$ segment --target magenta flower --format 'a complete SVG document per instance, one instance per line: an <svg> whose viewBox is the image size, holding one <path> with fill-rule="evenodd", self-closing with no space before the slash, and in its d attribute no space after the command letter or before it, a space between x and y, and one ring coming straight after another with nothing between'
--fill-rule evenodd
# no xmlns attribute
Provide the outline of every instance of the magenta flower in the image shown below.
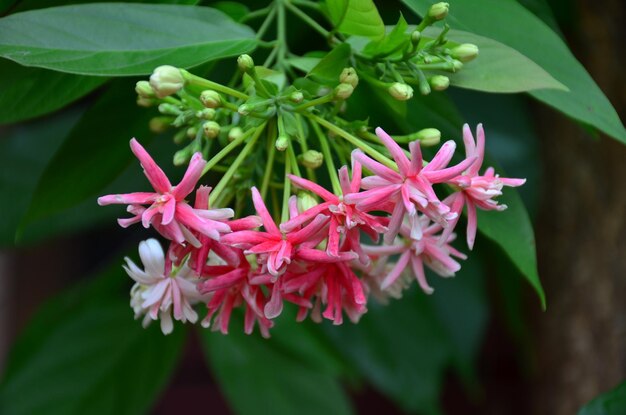
<svg viewBox="0 0 626 415"><path fill-rule="evenodd" d="M220 240L220 235L231 231L230 227L223 221L233 216L233 209L193 209L185 199L194 189L201 175L206 162L199 153L195 153L181 182L176 186L172 186L167 177L142 146L133 138L130 142L131 149L140 162L149 181L156 192L142 192L101 196L98 200L98 205L121 204L129 204L128 211L136 216L130 218L117 220L121 227L126 227L141 220L144 227L148 228L151 224L165 237L181 244L186 241L199 247L199 243L189 230L194 230L216 240ZM148 209L141 205L149 205Z"/></svg>
<svg viewBox="0 0 626 415"><path fill-rule="evenodd" d="M346 202L353 203L362 211L380 210L381 202L392 201L394 205L384 243L391 243L398 233L406 214L408 213L413 237L418 239L421 228L417 223L417 210L421 211L443 227L447 227L448 222L458 216L439 200L432 188L432 184L446 182L458 175L466 169L475 161L475 157L468 158L455 166L446 168L452 157L455 149L455 143L451 141L446 142L427 166L423 167L423 161L419 141L415 141L409 144L411 159L407 157L401 147L388 135L381 128L377 128L376 133L393 157L398 167L398 172L368 157L360 150L353 151L352 157L375 174L364 178L361 186L366 191L350 194L345 197Z"/></svg>
<svg viewBox="0 0 626 415"><path fill-rule="evenodd" d="M460 190L452 194L444 201L457 216L453 221L451 229L457 222L465 204L467 208L467 242L469 249L473 249L477 228L477 218L476 207L485 210L495 210L502 211L508 207L497 203L493 198L501 195L503 186L515 187L523 185L527 179L505 178L500 178L492 167L487 168L483 176L478 174L484 160L485 136L482 124L478 124L476 132L477 136L476 143L469 126L465 124L463 128L463 136L467 157L476 157L476 162L460 175L451 179L448 183L457 186ZM452 230L445 230L442 237L446 238Z"/></svg>

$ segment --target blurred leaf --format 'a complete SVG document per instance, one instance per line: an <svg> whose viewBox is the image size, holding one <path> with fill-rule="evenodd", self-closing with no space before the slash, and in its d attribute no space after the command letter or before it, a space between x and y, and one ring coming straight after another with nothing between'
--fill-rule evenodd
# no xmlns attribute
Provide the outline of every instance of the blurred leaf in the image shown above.
<svg viewBox="0 0 626 415"><path fill-rule="evenodd" d="M59 6L59 0L20 0L13 10L10 12L15 13L36 9L40 9ZM199 0L128 0L123 3L146 3L169 4L192 5L199 3ZM64 0L63 5L102 3L98 0ZM116 1L109 1L106 3L114 2L118 2Z"/></svg>
<svg viewBox="0 0 626 415"><path fill-rule="evenodd" d="M312 57L294 57L287 59L287 62L293 67L302 71L302 72L309 73L321 60L320 58Z"/></svg>
<svg viewBox="0 0 626 415"><path fill-rule="evenodd" d="M192 67L202 63L251 51L255 46L254 32L246 26L237 24L217 10L204 7L115 3L57 7L14 14L0 19L0 55L23 65L41 67L69 73L104 76L148 75L156 66L167 64L182 67Z"/></svg>
<svg viewBox="0 0 626 415"><path fill-rule="evenodd" d="M36 117L59 109L85 95L104 83L108 79L100 77L87 77L67 74L34 68L24 67L7 60L0 60L0 102L1 108L11 108L11 111L0 111L0 123L11 123Z"/></svg>
<svg viewBox="0 0 626 415"><path fill-rule="evenodd" d="M623 415L626 411L626 382L623 382L614 389L599 396L583 407L578 413L578 415Z"/></svg>
<svg viewBox="0 0 626 415"><path fill-rule="evenodd" d="M313 80L334 87L339 83L339 77L343 69L348 65L351 49L348 44L342 43L334 48L323 58L322 58L308 74Z"/></svg>
<svg viewBox="0 0 626 415"><path fill-rule="evenodd" d="M211 7L219 10L230 17L236 21L241 21L250 11L248 7L238 2L232 1L219 1L215 3L211 3Z"/></svg>
<svg viewBox="0 0 626 415"><path fill-rule="evenodd" d="M234 411L241 415L268 413L275 415L290 414L352 414L348 398L336 378L337 367L340 363L329 352L316 336L312 336L305 327L294 322L280 321L276 331L283 331L283 335L266 340L255 334L247 337L242 330L243 322L238 312L232 316L231 329L227 336L203 330L202 334L205 352L210 362L210 365Z"/></svg>
<svg viewBox="0 0 626 415"><path fill-rule="evenodd" d="M377 57L382 57L387 56L395 52L403 49L409 42L409 38L406 33L408 26L406 21L401 14L396 25L392 29L385 37L380 40L373 40L365 47L363 52L368 56Z"/></svg>
<svg viewBox="0 0 626 415"><path fill-rule="evenodd" d="M337 31L350 35L355 35L364 36L375 39L381 39L385 34L385 29L383 21L378 12L377 8L372 0L333 0L325 2L331 19Z"/></svg>
<svg viewBox="0 0 626 415"><path fill-rule="evenodd" d="M533 91L531 95L571 117L591 125L626 144L626 131L614 108L580 63L574 57L564 42L547 25L518 3L512 0L457 0L452 5L447 21L454 28L468 31L491 38L514 48L539 65L557 80L566 86L570 91L545 90ZM434 0L402 0L405 4L416 12L423 15Z"/></svg>
<svg viewBox="0 0 626 415"><path fill-rule="evenodd" d="M113 181L134 158L128 143L132 134L144 144L154 136L148 129L149 111L136 106L133 82L118 81L88 110L47 166L35 190L30 207L21 224L21 228L38 219L44 218L92 197L95 208L95 198L104 187Z"/></svg>
<svg viewBox="0 0 626 415"><path fill-rule="evenodd" d="M567 92L567 88L534 62L514 49L492 39L467 32L456 30L449 30L449 37L455 43L470 43L479 46L479 54L478 58L464 65L463 69L456 73L442 73L450 78L451 85L459 87L489 92L504 93L522 92L540 89L559 89ZM425 35L435 38L439 30L424 30Z"/></svg>
<svg viewBox="0 0 626 415"><path fill-rule="evenodd" d="M156 326L146 330L132 319L132 310L118 293L116 279L123 271L117 265L114 272L107 272L99 279L71 290L52 300L42 307L20 337L11 353L10 363L0 388L0 412L13 415L62 414L139 414L147 411L173 371L184 342L184 330L178 329L170 336L164 337Z"/></svg>

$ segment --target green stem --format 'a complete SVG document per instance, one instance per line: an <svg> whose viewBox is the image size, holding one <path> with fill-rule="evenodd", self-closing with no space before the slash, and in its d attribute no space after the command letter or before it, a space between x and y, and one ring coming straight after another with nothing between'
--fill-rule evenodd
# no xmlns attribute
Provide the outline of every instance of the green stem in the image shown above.
<svg viewBox="0 0 626 415"><path fill-rule="evenodd" d="M313 121L318 123L338 135L376 160L387 167L395 171L399 171L395 162L382 154L360 139L356 137L326 120L314 114L303 114Z"/></svg>
<svg viewBox="0 0 626 415"><path fill-rule="evenodd" d="M291 181L288 176L291 172L291 161L289 157L285 157L285 174L283 194L283 198L281 214L281 224L289 220L289 199L291 195Z"/></svg>
<svg viewBox="0 0 626 415"><path fill-rule="evenodd" d="M274 143L276 135L275 128L276 128L274 123L270 123L268 127L267 137L268 147L268 158L263 177L262 181L261 190L261 195L263 199L265 199L271 176L272 171L274 166L274 160L276 149Z"/></svg>
<svg viewBox="0 0 626 415"><path fill-rule="evenodd" d="M203 78L192 74L185 70L181 68L181 72L185 80L192 85L194 85L206 89L211 89L234 97L239 99L246 100L250 97L246 94L241 92L234 89L209 80Z"/></svg>
<svg viewBox="0 0 626 415"><path fill-rule="evenodd" d="M278 51L280 47L278 44L276 44L273 49L268 56L263 64L264 67L268 67L269 68L272 64L277 55Z"/></svg>
<svg viewBox="0 0 626 415"><path fill-rule="evenodd" d="M299 143L303 153L308 151L309 149L304 135L303 122L301 115L295 114L297 122L297 130L298 132L296 137ZM307 176L312 182L317 182L317 180L315 172L312 168L306 167Z"/></svg>
<svg viewBox="0 0 626 415"><path fill-rule="evenodd" d="M202 172L202 175L206 174L209 171L216 165L234 149L247 139L250 135L257 130L253 128L244 133L242 136L234 140L227 145L223 148L215 155L208 162ZM262 127L257 127L258 129Z"/></svg>
<svg viewBox="0 0 626 415"><path fill-rule="evenodd" d="M327 39L330 39L332 36L330 32L324 28L309 16L294 5L288 2L285 2L285 6L294 14Z"/></svg>
<svg viewBox="0 0 626 415"><path fill-rule="evenodd" d="M301 112L303 110L310 107L327 103L333 100L334 98L334 92L332 92L326 95L312 100L302 104L293 108L293 111Z"/></svg>
<svg viewBox="0 0 626 415"><path fill-rule="evenodd" d="M289 145L287 149L287 155L290 160L290 161L292 168L294 174L299 177L302 177L301 174L298 164L293 145Z"/></svg>
<svg viewBox="0 0 626 415"><path fill-rule="evenodd" d="M304 0L292 0L292 3L299 6L311 8L311 9L319 11L320 9L320 4L316 2L312 1Z"/></svg>
<svg viewBox="0 0 626 415"><path fill-rule="evenodd" d="M274 18L276 14L276 8L274 4L268 7L271 8L266 18L261 25L258 31L257 32L256 39L260 39L262 38L274 19Z"/></svg>
<svg viewBox="0 0 626 415"><path fill-rule="evenodd" d="M277 14L278 12L277 28L278 54L278 59L277 64L281 69L286 67L284 60L288 53L287 38L286 33L285 0L277 0Z"/></svg>
<svg viewBox="0 0 626 415"><path fill-rule="evenodd" d="M324 157L324 162L327 167L333 190L336 195L342 194L342 191L336 168L334 164L327 137L321 130L317 122L312 122L311 124L316 133L318 137L320 142L320 146Z"/></svg>

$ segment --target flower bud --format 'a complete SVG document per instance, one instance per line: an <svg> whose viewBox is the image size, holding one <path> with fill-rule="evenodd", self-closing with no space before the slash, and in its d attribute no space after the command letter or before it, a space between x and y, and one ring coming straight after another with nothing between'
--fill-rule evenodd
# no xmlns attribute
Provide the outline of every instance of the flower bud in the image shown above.
<svg viewBox="0 0 626 415"><path fill-rule="evenodd" d="M204 90L200 95L200 99L203 105L207 108L214 109L220 107L222 103L222 99L220 94L216 91L212 90Z"/></svg>
<svg viewBox="0 0 626 415"><path fill-rule="evenodd" d="M149 99L154 98L155 96L154 90L153 90L148 81L142 80L143 81L138 81L136 84L135 90L139 97Z"/></svg>
<svg viewBox="0 0 626 415"><path fill-rule="evenodd" d="M354 90L354 88L351 84L347 83L341 83L335 88L334 93L334 97L337 99L341 100L345 100L351 96Z"/></svg>
<svg viewBox="0 0 626 415"><path fill-rule="evenodd" d="M243 54L238 57L237 62L239 67L243 72L247 72L253 69L254 67L254 62L250 55L246 54Z"/></svg>
<svg viewBox="0 0 626 415"><path fill-rule="evenodd" d="M137 105L143 107L151 107L157 103L158 101L154 99L146 98L139 96L137 98Z"/></svg>
<svg viewBox="0 0 626 415"><path fill-rule="evenodd" d="M441 2L434 4L429 8L428 13L428 17L434 20L441 20L445 18L448 14L449 10L449 4L445 2Z"/></svg>
<svg viewBox="0 0 626 415"><path fill-rule="evenodd" d="M406 84L398 82L394 82L388 89L389 94L395 99L401 101L405 101L411 99L413 96L413 88Z"/></svg>
<svg viewBox="0 0 626 415"><path fill-rule="evenodd" d="M286 136L280 136L276 139L275 144L275 148L279 151L284 151L288 148L289 144L289 138Z"/></svg>
<svg viewBox="0 0 626 415"><path fill-rule="evenodd" d="M451 56L456 59L462 62L468 62L472 60L478 56L479 50L477 46L473 44L461 44L451 50Z"/></svg>
<svg viewBox="0 0 626 415"><path fill-rule="evenodd" d="M322 153L314 150L309 150L304 153L298 157L301 164L306 167L313 169L320 167L323 163L324 158Z"/></svg>
<svg viewBox="0 0 626 415"><path fill-rule="evenodd" d="M304 99L304 95L299 91L294 91L294 92L290 94L289 99L291 102L296 103L300 103Z"/></svg>
<svg viewBox="0 0 626 415"><path fill-rule="evenodd" d="M460 61L455 59L455 60L452 61L452 72L456 72L462 69L463 65L464 64Z"/></svg>
<svg viewBox="0 0 626 415"><path fill-rule="evenodd" d="M158 106L158 108L159 112L166 115L180 115L182 112L176 105L167 103L163 103Z"/></svg>
<svg viewBox="0 0 626 415"><path fill-rule="evenodd" d="M173 164L176 166L180 166L188 164L192 154L192 150L190 145L176 152L173 157Z"/></svg>
<svg viewBox="0 0 626 415"><path fill-rule="evenodd" d="M344 83L349 84L354 88L356 88L358 84L359 80L359 78L357 74L355 69L351 67L347 67L349 68L344 68L341 74L339 79L340 83Z"/></svg>
<svg viewBox="0 0 626 415"><path fill-rule="evenodd" d="M155 132L153 133L159 134L164 132L170 127L171 123L171 119L168 117L153 117L149 122L149 127L150 131Z"/></svg>
<svg viewBox="0 0 626 415"><path fill-rule="evenodd" d="M155 95L160 98L164 98L173 94L181 90L185 86L185 81L179 68L167 65L156 67L150 78L150 85L154 91Z"/></svg>
<svg viewBox="0 0 626 415"><path fill-rule="evenodd" d="M213 120L215 117L216 112L214 109L210 108L205 108L201 110L196 112L196 117L200 119L209 120Z"/></svg>
<svg viewBox="0 0 626 415"><path fill-rule="evenodd" d="M448 77L441 75L435 75L430 78L429 81L430 86L436 91L442 91L448 88L450 84L450 80Z"/></svg>
<svg viewBox="0 0 626 415"><path fill-rule="evenodd" d="M217 123L213 121L208 121L203 124L203 128L205 136L210 139L214 139L215 138L219 135L220 131L220 125Z"/></svg>
<svg viewBox="0 0 626 415"><path fill-rule="evenodd" d="M198 132L198 128L195 126L191 126L193 127L189 127L186 131L186 136L190 139L195 139L196 136Z"/></svg>
<svg viewBox="0 0 626 415"><path fill-rule="evenodd" d="M234 127L229 131L228 136L228 140L232 142L233 141L239 139L243 136L244 132L243 132L242 128L238 127Z"/></svg>
<svg viewBox="0 0 626 415"><path fill-rule="evenodd" d="M421 40L421 32L417 30L416 30L411 33L410 41L411 40L412 45L416 46L418 45L420 40Z"/></svg>
<svg viewBox="0 0 626 415"><path fill-rule="evenodd" d="M312 195L307 192L302 191L297 193L297 205L299 212L303 212L318 205L317 201Z"/></svg>
<svg viewBox="0 0 626 415"><path fill-rule="evenodd" d="M428 146L436 145L440 142L441 138L441 133L438 129L432 128L428 128L418 131L415 135L417 140L419 140L421 145Z"/></svg>
<svg viewBox="0 0 626 415"><path fill-rule="evenodd" d="M182 144L186 141L187 137L186 132L185 130L180 130L174 135L173 139L174 143L178 145Z"/></svg>

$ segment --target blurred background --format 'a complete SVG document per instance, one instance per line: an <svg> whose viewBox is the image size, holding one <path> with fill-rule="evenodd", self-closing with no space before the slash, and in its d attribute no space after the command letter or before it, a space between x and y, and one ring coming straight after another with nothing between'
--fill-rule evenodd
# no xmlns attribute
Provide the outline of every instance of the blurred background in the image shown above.
<svg viewBox="0 0 626 415"><path fill-rule="evenodd" d="M329 356L308 362L338 376L357 414L434 413L457 414L573 414L592 398L617 386L626 376L626 147L569 119L525 95L491 95L454 89L449 94L468 123L484 122L490 151L511 177L528 177L528 183L520 192L534 221L540 274L549 305L544 313L534 292L495 247L481 237L475 253L481 260L470 260L454 281L436 281L436 295L427 299L414 289L386 308L374 305L358 326L307 325L306 333L288 328L268 342L250 337L251 350L238 349L239 326L233 322L228 339L212 333L208 341L192 330L175 327L185 345L172 379L166 383L149 413L167 414L200 409L215 414L232 413L233 390L219 383L225 372L238 369L237 376L250 376L249 389L265 383L265 377L289 375L281 393L291 393L288 383L307 388L306 372L277 360L285 350L299 350L300 360L322 355L318 348ZM112 219L118 212L97 208L94 200L38 226L17 248L4 241L0 257L0 368L10 367L6 353L41 305L75 283L107 270L110 264L119 264L123 255L135 254L137 243L151 234L141 229L119 230ZM624 41L626 37L626 6L622 1L562 0L526 0L521 2L560 33L624 120L626 98ZM14 226L27 203L19 194L20 186L34 186L47 158L30 150L36 146L49 155L59 147L64 129L73 123L100 96L95 92L63 111L20 124L0 126L0 181L5 198L0 206L2 226ZM138 167L133 164L111 189L143 186ZM394 2L377 2L386 22L396 19L399 5ZM159 144L157 159L167 166L172 150ZM372 361L362 349L369 342L380 342ZM102 121L91 128L110 129L111 115L102 113ZM110 277L127 283L120 267ZM245 361L247 351L267 363ZM305 39L311 34L294 29L290 33ZM243 401L253 389L238 390ZM208 343L210 364L205 363L205 350ZM128 93L130 105L134 103L132 87ZM125 284L118 297L126 300ZM84 169L97 169L98 165L84 165ZM394 331L395 324L407 332ZM160 341L157 333L149 341Z"/></svg>

